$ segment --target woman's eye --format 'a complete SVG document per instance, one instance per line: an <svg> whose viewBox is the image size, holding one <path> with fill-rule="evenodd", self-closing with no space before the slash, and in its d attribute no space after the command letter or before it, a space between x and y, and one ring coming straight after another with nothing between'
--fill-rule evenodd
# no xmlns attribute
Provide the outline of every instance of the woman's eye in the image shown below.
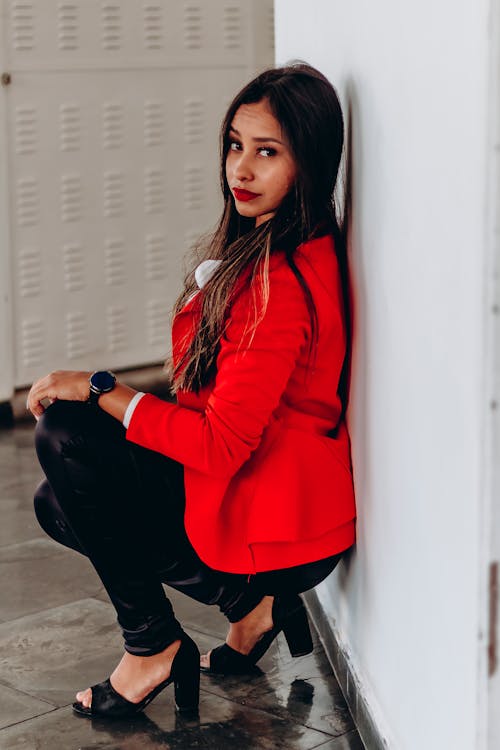
<svg viewBox="0 0 500 750"><path fill-rule="evenodd" d="M277 150L273 149L275 148L262 146L258 148L258 153L262 154L267 158L275 155ZM240 151L242 148L242 144L234 140L229 142L229 151Z"/></svg>

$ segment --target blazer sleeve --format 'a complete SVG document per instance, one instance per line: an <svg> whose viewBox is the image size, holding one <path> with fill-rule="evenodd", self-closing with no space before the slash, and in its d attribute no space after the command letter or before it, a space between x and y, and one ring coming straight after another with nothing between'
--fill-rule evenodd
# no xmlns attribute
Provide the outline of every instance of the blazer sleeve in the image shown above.
<svg viewBox="0 0 500 750"><path fill-rule="evenodd" d="M164 401L151 394L146 394L137 405L126 433L127 439L142 446L162 453L192 469L214 476L227 477L233 476L260 442L263 432L279 402L304 346L307 346L310 333L309 315L303 292L295 276L284 259L280 262L270 264L268 305L264 316L257 326L252 341L246 334L243 347L240 342L253 307L252 290L248 285L237 294L231 305L216 364L216 377L204 413Z"/></svg>

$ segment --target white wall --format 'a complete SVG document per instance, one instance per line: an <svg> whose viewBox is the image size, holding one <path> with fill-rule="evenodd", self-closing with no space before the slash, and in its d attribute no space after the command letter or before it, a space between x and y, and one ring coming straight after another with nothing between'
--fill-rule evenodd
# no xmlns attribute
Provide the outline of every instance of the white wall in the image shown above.
<svg viewBox="0 0 500 750"><path fill-rule="evenodd" d="M358 509L357 548L350 561L320 587L320 596L356 673L382 733L393 750L471 750L477 747L480 649L483 604L479 587L484 565L481 550L481 505L482 415L487 397L483 385L483 270L486 169L487 93L487 0L412 1L324 0L276 0L276 56L278 64L299 56L322 70L333 81L352 116L353 196L350 258L355 310L351 397L348 419L351 435Z"/></svg>

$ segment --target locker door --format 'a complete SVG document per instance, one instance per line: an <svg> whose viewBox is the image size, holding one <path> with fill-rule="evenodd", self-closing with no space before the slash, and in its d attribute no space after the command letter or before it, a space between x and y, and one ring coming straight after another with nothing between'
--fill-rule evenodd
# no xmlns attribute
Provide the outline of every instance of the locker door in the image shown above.
<svg viewBox="0 0 500 750"><path fill-rule="evenodd" d="M11 75L11 84L2 88L2 133L8 158L1 168L3 184L0 194L9 229L2 228L1 293L10 292L10 303L2 310L0 345L12 364L0 370L4 393L27 384L52 369L128 368L162 361L169 350L169 311L181 286L183 256L193 237L215 225L221 205L218 193L218 129L227 101L257 70L273 63L272 2L151 0L103 0L91 3L81 0L3 0L4 48L3 70Z"/></svg>

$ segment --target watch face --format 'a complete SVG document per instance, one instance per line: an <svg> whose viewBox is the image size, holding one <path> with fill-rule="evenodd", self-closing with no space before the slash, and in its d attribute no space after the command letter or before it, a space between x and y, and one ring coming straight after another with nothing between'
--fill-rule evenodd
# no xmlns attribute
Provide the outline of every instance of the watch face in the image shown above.
<svg viewBox="0 0 500 750"><path fill-rule="evenodd" d="M116 381L115 377L108 371L99 371L92 374L90 381L93 388L100 392L105 392L110 390L113 388Z"/></svg>

